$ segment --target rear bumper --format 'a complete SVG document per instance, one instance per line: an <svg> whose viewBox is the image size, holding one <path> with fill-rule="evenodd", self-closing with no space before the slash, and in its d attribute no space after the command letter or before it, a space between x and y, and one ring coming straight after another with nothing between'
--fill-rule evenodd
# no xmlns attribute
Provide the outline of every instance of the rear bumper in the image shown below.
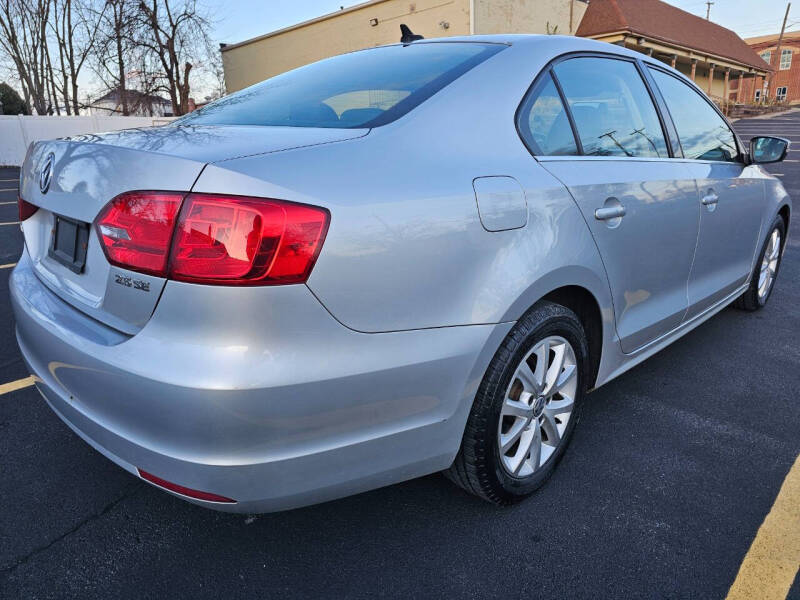
<svg viewBox="0 0 800 600"><path fill-rule="evenodd" d="M235 505L187 499L203 506L237 512L266 512L311 504L386 485L446 468L456 454L472 399L485 367L512 324L444 328L381 334L359 334L337 323L304 285L239 289L168 283L153 316L141 332L129 338L80 313L51 292L36 277L26 252L11 275L10 286L20 348L45 400L68 425L100 452L135 475L137 467L183 486L236 499Z"/></svg>

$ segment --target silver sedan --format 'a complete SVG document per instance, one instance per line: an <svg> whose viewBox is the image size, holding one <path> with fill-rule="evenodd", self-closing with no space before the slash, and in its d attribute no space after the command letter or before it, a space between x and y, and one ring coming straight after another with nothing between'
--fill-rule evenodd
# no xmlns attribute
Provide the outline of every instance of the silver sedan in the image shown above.
<svg viewBox="0 0 800 600"><path fill-rule="evenodd" d="M776 283L792 205L782 185L758 164L783 160L789 142L764 136L743 144L711 101L683 75L652 58L600 42L561 36L473 36L386 46L339 56L292 71L217 101L167 126L32 144L21 172L19 209L26 247L9 283L20 348L44 399L78 435L125 470L184 499L214 509L245 512L273 511L319 502L443 470L464 489L502 505L530 494L550 476L569 443L587 392L622 374L732 303L751 312L765 306Z"/></svg>

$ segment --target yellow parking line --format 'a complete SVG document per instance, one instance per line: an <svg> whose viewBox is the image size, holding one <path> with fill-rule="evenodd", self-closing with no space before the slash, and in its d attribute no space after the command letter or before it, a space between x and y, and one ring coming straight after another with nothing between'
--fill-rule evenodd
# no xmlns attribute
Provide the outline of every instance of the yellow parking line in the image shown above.
<svg viewBox="0 0 800 600"><path fill-rule="evenodd" d="M7 225L17 225L21 223L18 221L14 222L0 222L0 226Z"/></svg>
<svg viewBox="0 0 800 600"><path fill-rule="evenodd" d="M0 269L14 268L13 267L18 263L10 263L6 264L0 265Z"/></svg>
<svg viewBox="0 0 800 600"><path fill-rule="evenodd" d="M30 376L25 378L0 385L0 395L2 395L21 389L31 386L36 382L33 376Z"/></svg>
<svg viewBox="0 0 800 600"><path fill-rule="evenodd" d="M784 600L787 596L800 567L800 456L798 456L785 479L772 508L759 529L743 561L736 578L727 595L727 600L749 599Z"/></svg>

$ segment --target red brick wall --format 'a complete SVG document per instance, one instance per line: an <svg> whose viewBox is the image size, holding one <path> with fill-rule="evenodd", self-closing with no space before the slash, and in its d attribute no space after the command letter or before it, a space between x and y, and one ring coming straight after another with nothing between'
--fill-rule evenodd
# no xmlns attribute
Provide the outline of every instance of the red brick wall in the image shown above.
<svg viewBox="0 0 800 600"><path fill-rule="evenodd" d="M790 103L800 103L800 39L783 40L781 50L789 49L793 51L791 66L789 70L778 70L780 58L776 51L777 41L765 42L750 45L758 55L767 50L771 50L770 64L774 70L769 87L769 97L774 100L777 87L787 87L787 94L786 101ZM743 81L742 93L739 98L741 102L753 103L756 86L762 87L763 81L761 77L745 77Z"/></svg>

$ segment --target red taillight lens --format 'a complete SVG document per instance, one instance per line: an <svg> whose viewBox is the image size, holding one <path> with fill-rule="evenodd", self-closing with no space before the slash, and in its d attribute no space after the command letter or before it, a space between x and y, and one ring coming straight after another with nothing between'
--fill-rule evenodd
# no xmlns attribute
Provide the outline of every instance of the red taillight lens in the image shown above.
<svg viewBox="0 0 800 600"><path fill-rule="evenodd" d="M268 285L302 283L308 278L324 241L329 221L329 213L326 209L276 200L202 194L190 194L185 201L179 218L170 259L169 277L176 280L212 284L235 285Z"/></svg>
<svg viewBox="0 0 800 600"><path fill-rule="evenodd" d="M180 494L188 497L212 502L229 503L236 503L236 500L215 494L207 492L196 490L170 482L140 469L137 470L140 476L144 479L160 487Z"/></svg>
<svg viewBox="0 0 800 600"><path fill-rule="evenodd" d="M184 196L182 193L157 192L129 192L116 197L101 212L96 223L97 232L109 262L115 265L136 271L159 276L166 276L167 260L176 217Z"/></svg>
<svg viewBox="0 0 800 600"><path fill-rule="evenodd" d="M20 197L18 197L18 207L19 221L21 222L29 218L38 211L38 207L24 200Z"/></svg>
<svg viewBox="0 0 800 600"><path fill-rule="evenodd" d="M271 285L301 283L307 279L319 253L328 228L329 214L325 209L277 200L204 194L186 194L169 192L129 192L116 197L100 213L95 226L108 260L112 264L135 271L190 282L225 285Z"/></svg>

